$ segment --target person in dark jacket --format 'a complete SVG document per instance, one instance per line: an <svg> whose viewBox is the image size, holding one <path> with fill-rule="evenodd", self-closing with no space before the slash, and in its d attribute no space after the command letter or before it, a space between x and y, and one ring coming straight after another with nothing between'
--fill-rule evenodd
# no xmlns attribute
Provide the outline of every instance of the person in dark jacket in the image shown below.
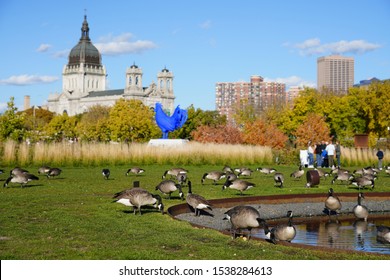
<svg viewBox="0 0 390 280"><path fill-rule="evenodd" d="M384 157L384 154L382 150L380 149L379 148L376 154L376 155L378 159L378 169L381 170L382 170L382 161Z"/></svg>

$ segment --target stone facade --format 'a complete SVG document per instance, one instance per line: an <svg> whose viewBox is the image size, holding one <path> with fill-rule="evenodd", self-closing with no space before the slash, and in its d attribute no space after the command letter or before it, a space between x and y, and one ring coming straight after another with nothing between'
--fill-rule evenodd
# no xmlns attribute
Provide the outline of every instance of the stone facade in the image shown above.
<svg viewBox="0 0 390 280"><path fill-rule="evenodd" d="M127 99L135 99L140 100L147 106L154 108L156 102L161 103L164 109L168 114L174 112L174 106L173 75L168 69L164 68L157 76L157 84L153 82L147 87L143 87L142 80L143 73L141 68L134 64L127 69L125 79L126 77L125 89L106 90L106 70L101 61L101 55L89 38L89 28L87 20L85 15L81 30L81 37L78 44L72 49L69 55L68 64L64 66L62 74L63 79L62 92L58 93L50 94L47 101L47 109L60 115L66 112L70 116L85 112L92 106L96 105L109 106L113 106L117 100L122 98Z"/></svg>

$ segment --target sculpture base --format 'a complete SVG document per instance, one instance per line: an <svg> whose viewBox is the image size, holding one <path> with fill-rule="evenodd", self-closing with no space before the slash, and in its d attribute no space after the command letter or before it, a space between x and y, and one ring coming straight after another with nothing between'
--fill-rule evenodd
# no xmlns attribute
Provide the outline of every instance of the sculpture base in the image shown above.
<svg viewBox="0 0 390 280"><path fill-rule="evenodd" d="M178 147L186 145L189 141L184 139L151 139L148 143L149 146L168 147Z"/></svg>

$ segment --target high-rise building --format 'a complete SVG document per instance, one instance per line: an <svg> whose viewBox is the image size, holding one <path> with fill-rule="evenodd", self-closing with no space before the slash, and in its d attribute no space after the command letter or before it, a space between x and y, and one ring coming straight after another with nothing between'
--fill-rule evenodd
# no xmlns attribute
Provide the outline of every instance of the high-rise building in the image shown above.
<svg viewBox="0 0 390 280"><path fill-rule="evenodd" d="M330 56L319 57L317 60L317 88L319 91L328 90L337 93L344 93L348 91L348 89L354 85L354 58L350 57L345 57L338 55L332 55Z"/></svg>
<svg viewBox="0 0 390 280"><path fill-rule="evenodd" d="M284 83L270 82L264 82L264 79L260 76L251 76L250 82L220 82L216 83L216 110L222 115L226 115L228 122L232 122L233 115L240 105L248 105L253 106L255 113L259 113L268 107L277 104L286 103L286 88Z"/></svg>

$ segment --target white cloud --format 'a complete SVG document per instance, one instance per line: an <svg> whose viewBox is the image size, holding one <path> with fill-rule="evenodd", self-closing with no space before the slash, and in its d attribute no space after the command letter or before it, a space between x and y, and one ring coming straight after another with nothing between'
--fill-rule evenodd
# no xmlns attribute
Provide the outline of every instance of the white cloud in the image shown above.
<svg viewBox="0 0 390 280"><path fill-rule="evenodd" d="M52 54L53 57L57 58L68 57L68 56L70 52L70 50L66 49L67 50L57 51Z"/></svg>
<svg viewBox="0 0 390 280"><path fill-rule="evenodd" d="M51 47L51 45L49 44L41 44L37 49L36 51L39 52L47 52Z"/></svg>
<svg viewBox="0 0 390 280"><path fill-rule="evenodd" d="M100 38L99 42L94 44L102 54L107 55L112 55L112 56L125 54L130 53L141 53L148 50L153 49L158 47L154 42L146 40L141 40L133 41L133 35L130 33L125 33L120 35L116 36L109 35L105 37Z"/></svg>
<svg viewBox="0 0 390 280"><path fill-rule="evenodd" d="M0 114L5 112L7 108L8 104L7 106L7 103L0 103Z"/></svg>
<svg viewBox="0 0 390 280"><path fill-rule="evenodd" d="M207 29L211 28L211 20L207 20L203 22L199 25L201 29Z"/></svg>
<svg viewBox="0 0 390 280"><path fill-rule="evenodd" d="M57 81L59 78L55 76L45 76L31 75L23 74L25 75L12 76L6 79L4 79L0 80L0 85L11 85L22 86L26 85L51 83Z"/></svg>
<svg viewBox="0 0 390 280"><path fill-rule="evenodd" d="M307 81L300 77L296 76L289 76L291 77L281 78L272 79L270 78L264 78L264 81L268 82L272 82L285 83L287 89L291 86L309 87L314 88L316 87L316 83L311 81Z"/></svg>
<svg viewBox="0 0 390 280"><path fill-rule="evenodd" d="M328 53L337 54L353 53L354 54L362 54L382 47L381 45L367 42L364 40L354 40L350 41L342 40L337 42L333 42L324 44L321 43L320 39L316 38L312 38L304 41L305 42L295 44L291 47L298 49L300 54L305 56L308 55L315 55ZM285 44L285 46L291 46L291 44Z"/></svg>

